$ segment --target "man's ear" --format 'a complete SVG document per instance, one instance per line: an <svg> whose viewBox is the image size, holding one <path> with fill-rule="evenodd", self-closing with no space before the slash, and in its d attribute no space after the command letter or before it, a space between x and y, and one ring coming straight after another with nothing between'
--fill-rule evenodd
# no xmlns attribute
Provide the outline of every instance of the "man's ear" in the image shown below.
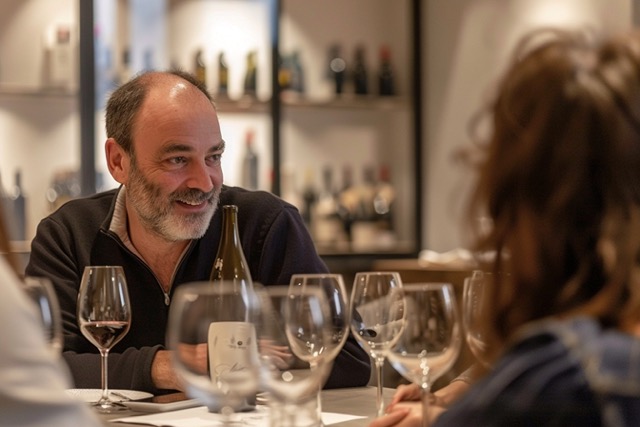
<svg viewBox="0 0 640 427"><path fill-rule="evenodd" d="M118 143L112 138L108 138L105 143L105 150L107 165L110 173L117 182L125 185L128 178L130 162L130 157Z"/></svg>

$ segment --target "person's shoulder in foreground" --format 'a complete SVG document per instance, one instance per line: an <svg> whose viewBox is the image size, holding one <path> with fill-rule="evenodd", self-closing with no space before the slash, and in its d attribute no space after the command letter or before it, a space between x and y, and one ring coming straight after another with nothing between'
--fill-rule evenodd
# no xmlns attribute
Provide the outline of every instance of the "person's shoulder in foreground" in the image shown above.
<svg viewBox="0 0 640 427"><path fill-rule="evenodd" d="M437 419L433 427L454 426L545 426L549 425L584 426L636 426L640 424L640 341L626 334L610 330L603 330L593 319L577 318L569 321L548 321L525 326L512 346L491 371Z"/></svg>
<svg viewBox="0 0 640 427"><path fill-rule="evenodd" d="M18 279L10 270L4 260L0 256L0 281L3 285L0 300L0 325L1 330L0 362L0 425L10 427L44 426L59 427L78 426L95 427L103 425L82 402L72 400L64 390L71 387L67 373L60 359L56 358L48 348L43 335L40 331L36 312L19 288Z"/></svg>

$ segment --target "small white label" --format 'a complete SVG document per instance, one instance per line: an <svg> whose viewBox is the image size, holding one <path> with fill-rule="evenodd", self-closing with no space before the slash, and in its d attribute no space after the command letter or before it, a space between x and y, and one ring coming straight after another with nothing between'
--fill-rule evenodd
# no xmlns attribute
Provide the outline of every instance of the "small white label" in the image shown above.
<svg viewBox="0 0 640 427"><path fill-rule="evenodd" d="M214 322L210 324L208 332L209 360L212 381L218 383L222 381L225 382L237 376L243 376L246 372L256 366L258 358L257 343L255 329L253 324L246 322L240 322L230 321L228 322Z"/></svg>

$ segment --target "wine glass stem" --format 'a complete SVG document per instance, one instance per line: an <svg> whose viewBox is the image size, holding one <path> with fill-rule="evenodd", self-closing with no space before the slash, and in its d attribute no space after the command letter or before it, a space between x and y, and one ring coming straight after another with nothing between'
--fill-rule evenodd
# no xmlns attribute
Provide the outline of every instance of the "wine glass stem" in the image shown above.
<svg viewBox="0 0 640 427"><path fill-rule="evenodd" d="M101 380L102 392L101 401L109 401L108 392L108 350L100 349L101 359Z"/></svg>
<svg viewBox="0 0 640 427"><path fill-rule="evenodd" d="M322 405L321 398L322 382L319 386L317 394L317 417L320 426L323 426L322 419ZM310 362L310 368L313 372L318 370L318 362L316 361L312 361L314 362Z"/></svg>
<svg viewBox="0 0 640 427"><path fill-rule="evenodd" d="M422 413L423 414L422 419L422 427L430 427L430 422L428 414L429 410L430 387L426 387L422 387L421 390Z"/></svg>
<svg viewBox="0 0 640 427"><path fill-rule="evenodd" d="M376 357L375 362L377 374L377 400L376 398L377 406L377 416L379 417L383 416L385 411L383 395L383 376L384 358Z"/></svg>

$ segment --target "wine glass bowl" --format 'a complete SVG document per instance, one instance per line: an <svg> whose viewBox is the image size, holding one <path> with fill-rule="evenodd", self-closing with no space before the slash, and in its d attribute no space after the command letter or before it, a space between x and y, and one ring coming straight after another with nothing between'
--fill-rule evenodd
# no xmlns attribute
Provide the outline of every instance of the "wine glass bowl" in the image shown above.
<svg viewBox="0 0 640 427"><path fill-rule="evenodd" d="M358 272L355 277L351 296L350 307L351 318L350 325L352 333L361 346L367 351L374 361L377 373L377 416L382 416L384 412L383 387L382 378L384 362L387 354L397 341L402 333L405 323L404 299L402 293L402 282L398 272Z"/></svg>
<svg viewBox="0 0 640 427"><path fill-rule="evenodd" d="M57 297L54 290L51 281L47 278L43 277L25 276L23 283L23 288L27 294L36 305L40 321L44 329L45 338L50 348L54 355L60 355L63 348L63 334L61 318L61 313Z"/></svg>
<svg viewBox="0 0 640 427"><path fill-rule="evenodd" d="M463 324L466 342L472 354L484 367L488 367L490 363L488 359L487 350L487 339L483 327L484 323L483 314L487 307L489 295L488 290L492 283L493 274L484 272L479 270L474 270L471 276L464 280L462 304L463 304L462 315Z"/></svg>
<svg viewBox="0 0 640 427"><path fill-rule="evenodd" d="M347 339L349 331L350 315L348 298L342 275L338 274L319 274L296 274L292 276L289 287L289 294L295 295L308 289L319 289L323 294L325 298L326 307L328 311L325 321L328 331L328 341L320 353L325 359L334 360L344 345Z"/></svg>
<svg viewBox="0 0 640 427"><path fill-rule="evenodd" d="M427 414L428 402L428 395L432 384L452 367L460 353L461 343L460 325L453 287L447 283L421 283L404 285L403 292L405 301L406 325L401 336L388 355L389 362L403 377L420 387L423 406L423 414ZM423 415L424 423L428 420L427 416Z"/></svg>
<svg viewBox="0 0 640 427"><path fill-rule="evenodd" d="M271 410L272 425L285 426L318 426L322 422L317 396L333 365L332 359L323 357L323 351L329 344L329 332L325 320L328 312L324 296L319 289L297 289L292 296L289 286L267 286L264 291L267 299L265 321L259 329L259 345L262 386L268 394L267 402Z"/></svg>
<svg viewBox="0 0 640 427"><path fill-rule="evenodd" d="M101 373L102 391L101 398L93 404L99 412L108 413L126 409L126 407L109 399L108 386L108 354L112 347L124 337L129 330L131 319L131 308L125 275L121 266L86 266L82 276L78 298L77 313L79 326L82 333L101 353Z"/></svg>
<svg viewBox="0 0 640 427"><path fill-rule="evenodd" d="M178 375L184 383L187 394L202 401L211 411L223 413L228 423L233 412L254 408L252 402L259 387L258 350L256 327L262 320L263 300L260 294L262 287L258 284L248 285L230 281L221 281L214 284L210 282L194 282L182 285L176 289L169 315L168 346L173 352L172 362Z"/></svg>

